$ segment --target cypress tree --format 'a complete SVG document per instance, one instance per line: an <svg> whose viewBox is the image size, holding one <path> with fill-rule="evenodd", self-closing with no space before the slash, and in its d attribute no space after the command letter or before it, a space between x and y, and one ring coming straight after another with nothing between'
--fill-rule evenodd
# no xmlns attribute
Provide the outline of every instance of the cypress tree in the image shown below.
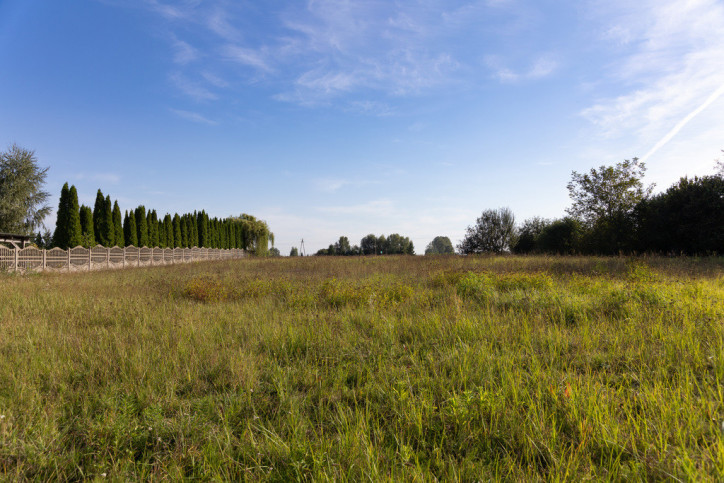
<svg viewBox="0 0 724 483"><path fill-rule="evenodd" d="M107 241L106 237L107 233L107 229L105 226L105 198L101 190L98 189L93 211L93 223L95 240L101 245L106 246Z"/></svg>
<svg viewBox="0 0 724 483"><path fill-rule="evenodd" d="M68 204L69 213L68 222L68 247L71 248L81 245L82 241L82 234L80 222L79 208L77 190L72 184L69 191Z"/></svg>
<svg viewBox="0 0 724 483"><path fill-rule="evenodd" d="M185 214L181 219L181 246L184 248L188 248L189 244L189 234L188 219Z"/></svg>
<svg viewBox="0 0 724 483"><path fill-rule="evenodd" d="M136 227L139 247L147 246L149 245L148 226L146 215L146 211L145 206L141 205L136 208L134 215L135 215Z"/></svg>
<svg viewBox="0 0 724 483"><path fill-rule="evenodd" d="M67 181L63 186L61 191L56 221L56 226L53 238L53 244L58 247L63 248L67 248L68 242L69 202L69 187Z"/></svg>
<svg viewBox="0 0 724 483"><path fill-rule="evenodd" d="M206 222L206 215L203 210L197 214L197 226L199 242L199 247L207 247L208 229Z"/></svg>
<svg viewBox="0 0 724 483"><path fill-rule="evenodd" d="M79 210L79 215L81 227L82 245L89 248L95 246L96 244L94 236L93 215L91 208L82 204Z"/></svg>
<svg viewBox="0 0 724 483"><path fill-rule="evenodd" d="M191 245L196 247L200 246L198 226L197 222L196 224L197 215L195 211L194 214L189 214L189 220L191 228L192 234L192 241Z"/></svg>
<svg viewBox="0 0 724 483"><path fill-rule="evenodd" d="M113 216L112 205L111 200L109 194L104 201L104 208L102 220L102 228L104 231L105 241L106 242L102 244L107 247L112 247L115 243L116 237L115 232L115 228L113 220Z"/></svg>
<svg viewBox="0 0 724 483"><path fill-rule="evenodd" d="M173 218L174 245L174 248L179 248L182 244L182 235L181 220L178 214L176 213Z"/></svg>
<svg viewBox="0 0 724 483"><path fill-rule="evenodd" d="M159 245L157 245L161 248L167 248L166 231L163 220L159 220L158 225L158 231Z"/></svg>
<svg viewBox="0 0 724 483"><path fill-rule="evenodd" d="M125 242L124 229L122 223L122 217L120 208L116 200L114 203L112 215L115 237L114 245L120 247L125 247Z"/></svg>
<svg viewBox="0 0 724 483"><path fill-rule="evenodd" d="M166 233L165 238L166 236L166 247L175 248L174 237L173 222L170 214L166 214L164 218L164 226Z"/></svg>
<svg viewBox="0 0 724 483"><path fill-rule="evenodd" d="M126 246L138 246L137 231L135 220L135 215L132 211L130 214L127 211L125 215L124 228L124 234L125 242Z"/></svg>
<svg viewBox="0 0 724 483"><path fill-rule="evenodd" d="M151 241L153 247L161 247L160 240L160 230L158 216L155 209L151 211L152 240Z"/></svg>

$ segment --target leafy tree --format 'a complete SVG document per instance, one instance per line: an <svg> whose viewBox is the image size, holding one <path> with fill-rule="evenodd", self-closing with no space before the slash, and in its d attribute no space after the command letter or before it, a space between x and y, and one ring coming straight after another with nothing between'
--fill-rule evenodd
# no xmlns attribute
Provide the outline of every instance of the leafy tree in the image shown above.
<svg viewBox="0 0 724 483"><path fill-rule="evenodd" d="M295 257L299 256L299 252L297 247L292 247L290 251L289 257Z"/></svg>
<svg viewBox="0 0 724 483"><path fill-rule="evenodd" d="M461 253L466 254L491 253L502 253L510 249L515 243L515 219L512 211L508 208L501 208L497 210L484 210L474 226L468 226L465 237L458 247Z"/></svg>
<svg viewBox="0 0 724 483"><path fill-rule="evenodd" d="M0 153L0 231L19 234L32 234L34 230L43 224L43 220L51 212L51 207L45 203L51 195L47 192L42 190L49 167L42 169L38 167L34 151L30 151L13 144L8 151Z"/></svg>
<svg viewBox="0 0 724 483"><path fill-rule="evenodd" d="M452 244L450 240L447 236L437 236L428 244L425 250L425 255L435 255L454 254L454 249Z"/></svg>
<svg viewBox="0 0 724 483"><path fill-rule="evenodd" d="M513 252L521 254L538 252L540 251L539 242L539 237L542 232L551 222L545 219L538 217L534 217L524 221L523 224L518 231L518 234L515 245L513 247Z"/></svg>
<svg viewBox="0 0 724 483"><path fill-rule="evenodd" d="M79 215L81 227L81 245L89 248L96 245L96 241L94 236L93 213L90 207L82 205L79 211Z"/></svg>
<svg viewBox="0 0 724 483"><path fill-rule="evenodd" d="M635 212L638 246L638 250L666 253L703 254L724 253L724 177L715 175L702 177L682 178L665 192L641 202Z"/></svg>
<svg viewBox="0 0 724 483"><path fill-rule="evenodd" d="M373 234L369 234L363 238L360 243L360 247L363 255L372 255L378 253L377 246L378 238Z"/></svg>
<svg viewBox="0 0 724 483"><path fill-rule="evenodd" d="M555 254L573 254L581 250L581 240L584 233L583 227L577 219L570 217L565 218L551 222L544 227L538 237L537 244L540 251Z"/></svg>
<svg viewBox="0 0 724 483"><path fill-rule="evenodd" d="M630 249L633 242L632 235L634 231L632 216L634 208L651 194L654 186L644 187L642 180L646 170L645 164L635 158L610 166L601 166L584 174L572 172L572 178L567 187L573 203L566 211L583 224L587 231L583 244L588 251L600 253L615 253Z"/></svg>
<svg viewBox="0 0 724 483"><path fill-rule="evenodd" d="M113 245L120 247L125 247L125 236L123 227L122 222L122 216L121 211L119 205L117 201L115 201L113 207L112 216L114 229L115 239Z"/></svg>
<svg viewBox="0 0 724 483"><path fill-rule="evenodd" d="M334 252L336 255L347 256L351 255L352 252L351 247L349 240L346 236L340 236L339 240L335 243L334 248Z"/></svg>
<svg viewBox="0 0 724 483"><path fill-rule="evenodd" d="M280 252L278 248L273 247L269 249L269 256L272 257L278 257L280 256Z"/></svg>
<svg viewBox="0 0 724 483"><path fill-rule="evenodd" d="M146 215L146 210L145 206L141 205L137 207L134 213L137 233L138 243L140 247L149 246L148 225Z"/></svg>

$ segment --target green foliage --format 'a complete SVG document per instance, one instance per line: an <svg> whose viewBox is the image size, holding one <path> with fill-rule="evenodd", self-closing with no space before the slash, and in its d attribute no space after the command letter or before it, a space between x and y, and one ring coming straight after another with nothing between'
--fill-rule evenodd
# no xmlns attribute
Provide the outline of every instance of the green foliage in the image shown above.
<svg viewBox="0 0 724 483"><path fill-rule="evenodd" d="M291 257L295 257L299 256L299 251L297 247L292 247L289 255Z"/></svg>
<svg viewBox="0 0 724 483"><path fill-rule="evenodd" d="M126 212L124 220L124 237L126 246L133 246L138 247L138 232L136 224L135 212L131 211L130 214Z"/></svg>
<svg viewBox="0 0 724 483"><path fill-rule="evenodd" d="M163 221L163 225L166 232L165 238L166 242L166 246L170 248L174 248L176 246L174 238L174 225L173 220L170 215L171 214L166 214ZM207 244L203 246L208 246Z"/></svg>
<svg viewBox="0 0 724 483"><path fill-rule="evenodd" d="M449 238L445 236L437 236L428 244L425 250L425 255L445 255L454 254L454 249L452 244Z"/></svg>
<svg viewBox="0 0 724 483"><path fill-rule="evenodd" d="M704 176L706 177L682 178L665 192L643 201L637 207L635 215L637 229L637 248L643 251L682 254L695 254L724 253L724 178L720 176Z"/></svg>
<svg viewBox="0 0 724 483"><path fill-rule="evenodd" d="M466 254L495 253L502 253L509 250L515 243L515 219L512 211L508 208L501 208L497 210L486 210L478 217L474 226L468 226L465 237L458 247L461 253Z"/></svg>
<svg viewBox="0 0 724 483"><path fill-rule="evenodd" d="M0 232L29 235L42 225L44 218L51 212L51 207L45 203L51 195L42 189L47 175L48 168L40 169L34 151L29 151L14 144L6 151L0 153Z"/></svg>
<svg viewBox="0 0 724 483"><path fill-rule="evenodd" d="M141 205L135 209L134 213L136 228L138 244L139 247L146 247L150 244L148 227L148 223L145 206Z"/></svg>
<svg viewBox="0 0 724 483"><path fill-rule="evenodd" d="M174 248L178 248L183 245L182 228L181 220L180 216L176 213L173 218L173 224L174 244Z"/></svg>
<svg viewBox="0 0 724 483"><path fill-rule="evenodd" d="M113 206L112 215L113 224L114 228L113 230L115 238L113 245L120 247L126 247L125 238L125 232L122 223L122 216L121 211L119 205L117 201L115 201Z"/></svg>
<svg viewBox="0 0 724 483"><path fill-rule="evenodd" d="M582 239L584 235L584 231L583 227L579 221L571 217L568 217L551 222L543 228L537 239L537 249L542 253L569 255L581 252Z"/></svg>
<svg viewBox="0 0 724 483"><path fill-rule="evenodd" d="M80 209L78 202L77 190L74 186L68 187L67 181L62 188L56 219L56 228L53 237L53 244L58 247L65 249L74 247L83 244L82 231L80 221Z"/></svg>
<svg viewBox="0 0 724 483"><path fill-rule="evenodd" d="M94 235L93 213L90 207L83 205L80 206L79 215L81 227L81 245L88 248L95 246L96 242Z"/></svg>

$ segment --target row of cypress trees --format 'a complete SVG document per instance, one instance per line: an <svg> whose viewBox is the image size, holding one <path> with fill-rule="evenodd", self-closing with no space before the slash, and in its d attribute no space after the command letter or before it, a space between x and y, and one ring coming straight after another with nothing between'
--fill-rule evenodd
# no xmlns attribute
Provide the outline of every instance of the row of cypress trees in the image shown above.
<svg viewBox="0 0 724 483"><path fill-rule="evenodd" d="M93 210L86 205L79 206L76 188L65 183L61 191L55 231L52 240L52 245L64 249L77 246L90 247L100 245L107 247L118 246L143 246L167 248L184 248L197 247L230 249L241 248L262 255L267 253L269 240L274 241L266 223L250 215L222 219L209 217L205 211L182 214L166 215L160 220L156 210L148 210L143 205L122 214L118 201L112 204L110 196L104 196L99 188Z"/></svg>

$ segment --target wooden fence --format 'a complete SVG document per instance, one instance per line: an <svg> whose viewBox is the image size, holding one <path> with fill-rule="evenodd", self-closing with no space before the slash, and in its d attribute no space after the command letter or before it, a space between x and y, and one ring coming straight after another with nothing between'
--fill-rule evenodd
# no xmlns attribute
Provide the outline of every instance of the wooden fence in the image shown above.
<svg viewBox="0 0 724 483"><path fill-rule="evenodd" d="M77 271L175 264L203 260L224 260L241 258L245 256L245 251L241 249L175 248L139 248L131 246L123 248L117 247L107 248L100 245L89 249L80 246L66 250L55 248L48 250L29 247L22 249L18 247L9 248L0 244L0 271L11 271L20 272L53 270L58 271Z"/></svg>

